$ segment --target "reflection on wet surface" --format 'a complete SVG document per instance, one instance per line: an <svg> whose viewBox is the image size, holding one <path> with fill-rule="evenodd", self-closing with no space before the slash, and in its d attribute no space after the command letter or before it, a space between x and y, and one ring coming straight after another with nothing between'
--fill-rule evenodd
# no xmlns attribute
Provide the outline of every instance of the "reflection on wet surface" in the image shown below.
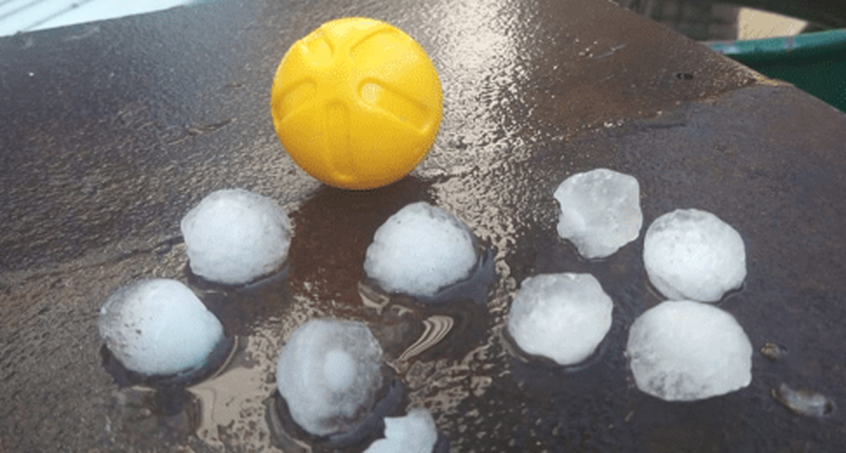
<svg viewBox="0 0 846 453"><path fill-rule="evenodd" d="M406 361L441 342L451 330L454 324L453 317L436 315L423 320L424 328L423 334L398 357L399 361Z"/></svg>
<svg viewBox="0 0 846 453"><path fill-rule="evenodd" d="M820 418L795 416L770 395L782 383L812 389L839 405L846 400L843 257L846 240L841 194L845 192L842 116L787 86L759 86L750 72L608 2L582 1L541 3L511 1L362 3L354 6L315 2L220 2L190 13L101 25L86 38L63 40L79 32L27 35L0 40L3 101L0 113L2 243L0 281L0 382L11 391L0 392L0 450L191 450L196 451L277 449L267 416L275 390L274 366L281 347L296 327L317 316L364 321L383 344L387 363L404 388L400 412L418 405L430 410L453 451L679 451L814 451L846 449L843 410ZM672 209L694 207L714 212L738 230L747 244L748 274L745 287L718 304L737 318L756 348L773 341L791 352L774 361L755 354L752 385L738 392L694 403L666 403L634 389L624 352L628 326L639 314L661 301L646 282L640 238L603 261L584 261L555 231L558 210L551 193L567 176L601 166L634 175L641 184L645 223ZM439 69L445 94L445 122L428 159L406 179L379 190L352 193L320 186L295 167L275 139L267 107L271 77L287 46L326 20L353 13L388 20L421 42ZM116 288L141 278L174 278L188 283L240 344L224 372L172 395L119 385L101 366L95 320L101 304ZM424 200L457 214L491 250L491 278L482 304L468 300L428 305L390 295L365 304L360 290L365 252L378 226L404 205ZM234 288L209 285L190 276L177 221L207 193L223 187L244 187L278 200L292 218L294 234L287 271L257 286ZM592 273L615 302L613 325L595 360L576 371L511 356L500 335L519 282L533 274L563 272ZM74 76L73 55L93 55L93 62Z"/></svg>

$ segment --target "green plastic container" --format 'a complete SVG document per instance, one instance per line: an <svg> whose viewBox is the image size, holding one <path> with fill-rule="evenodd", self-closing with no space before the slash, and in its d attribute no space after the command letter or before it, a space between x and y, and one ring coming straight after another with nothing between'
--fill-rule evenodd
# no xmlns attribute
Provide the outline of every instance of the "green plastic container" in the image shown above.
<svg viewBox="0 0 846 453"><path fill-rule="evenodd" d="M846 29L836 29L788 37L708 43L712 49L748 66L769 77L786 81L815 96L842 111L846 113Z"/></svg>

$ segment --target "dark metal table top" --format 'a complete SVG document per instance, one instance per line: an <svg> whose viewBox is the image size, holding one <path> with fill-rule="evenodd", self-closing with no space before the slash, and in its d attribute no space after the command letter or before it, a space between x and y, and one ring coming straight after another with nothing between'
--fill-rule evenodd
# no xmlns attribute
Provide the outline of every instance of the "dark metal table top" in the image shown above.
<svg viewBox="0 0 846 453"><path fill-rule="evenodd" d="M0 451L253 450L273 447L264 405L274 391L273 364L286 337L307 319L324 315L364 321L379 333L438 313L458 321L443 343L409 360L398 359L407 338L385 348L405 387L407 404L427 406L456 451L846 451L846 417L842 408L822 420L793 415L769 395L781 383L818 390L846 408L846 253L846 178L846 116L790 86L771 82L685 38L603 0L519 1L286 2L232 1L0 39L0 441ZM773 363L755 353L752 385L738 392L694 403L665 403L636 390L623 353L631 320L661 300L649 287L642 265L642 238L602 262L585 262L556 234L557 208L551 193L567 175L604 166L635 176L640 181L645 224L672 209L694 207L713 212L740 232L747 246L748 275L743 289L719 305L736 316L756 347L772 340L788 348L788 357ZM269 113L269 92L275 68L288 46L328 19L354 15L382 19L406 31L428 51L440 74L444 92L444 121L430 156L410 176L393 185L366 193L326 188L295 167L276 138ZM243 339L235 362L225 374L190 389L191 404L174 405L139 387L120 388L103 368L96 325L100 305L119 286L154 275L188 281L223 322L227 333ZM389 310L379 313L363 304L358 291L365 251L377 226L404 204L426 200L454 212L495 249L496 276L485 305L427 308L410 304L410 321ZM278 200L296 224L287 278L255 290L235 290L189 282L178 220L211 190L241 186ZM535 274L564 271L593 273L615 301L614 322L600 361L577 373L519 361L506 352L499 335L520 281Z"/></svg>

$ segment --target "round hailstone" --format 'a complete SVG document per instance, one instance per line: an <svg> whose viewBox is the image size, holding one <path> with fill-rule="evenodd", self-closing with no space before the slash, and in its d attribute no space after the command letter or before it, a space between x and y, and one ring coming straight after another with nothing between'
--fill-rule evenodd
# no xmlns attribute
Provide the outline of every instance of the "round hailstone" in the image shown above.
<svg viewBox="0 0 846 453"><path fill-rule="evenodd" d="M641 391L667 401L692 401L725 394L747 386L751 383L752 346L744 331L732 315L709 304L690 301L666 301L644 313L631 325L627 348L630 364L637 386Z"/></svg>
<svg viewBox="0 0 846 453"><path fill-rule="evenodd" d="M195 370L204 366L209 356L223 336L223 326L186 285L174 280L154 279L139 281L120 289L108 298L101 310L98 326L100 335L111 352L127 369L149 376L165 376Z"/></svg>
<svg viewBox="0 0 846 453"><path fill-rule="evenodd" d="M367 249L364 269L367 276L373 279L386 291L418 296L434 296L440 289L468 278L478 260L473 234L467 226L452 214L423 202L409 204L392 216L376 231L373 242Z"/></svg>
<svg viewBox="0 0 846 453"><path fill-rule="evenodd" d="M437 441L437 428L431 415L426 409L419 408L411 410L405 417L385 417L385 438L377 440L368 447L365 453L393 453L397 452L408 453L431 453Z"/></svg>
<svg viewBox="0 0 846 453"><path fill-rule="evenodd" d="M182 219L181 228L185 241L191 269L194 274L213 282L236 285L248 283L277 269L287 258L291 237L288 218L274 200L243 189L230 189L213 192L207 196Z"/></svg>
<svg viewBox="0 0 846 453"><path fill-rule="evenodd" d="M296 330L283 348L277 363L277 389L287 403L291 416L296 423L311 434L321 436L343 433L360 421L373 405L376 393L382 387L381 361L382 349L367 327L359 322L345 322L327 319L318 319L307 322Z"/></svg>
<svg viewBox="0 0 846 453"><path fill-rule="evenodd" d="M746 275L746 263L744 243L739 233L730 226L711 213L694 209L680 210L663 215L655 220L646 232L644 246L644 264L650 281L663 295L672 300L693 300L705 302L719 301L726 292L740 287Z"/></svg>
<svg viewBox="0 0 846 453"><path fill-rule="evenodd" d="M557 229L560 236L572 242L583 257L590 259L607 257L638 237L642 225L643 217L640 207L639 184L634 177L606 169L598 169L573 175L560 184L554 193L554 197L559 203L561 210Z"/></svg>
<svg viewBox="0 0 846 453"><path fill-rule="evenodd" d="M581 362L591 355L610 329L612 321L613 302L595 278L588 274L563 273L543 275L528 278L522 282L520 291L512 304L507 327L508 332L522 350L528 353L547 357L562 365L571 365Z"/></svg>

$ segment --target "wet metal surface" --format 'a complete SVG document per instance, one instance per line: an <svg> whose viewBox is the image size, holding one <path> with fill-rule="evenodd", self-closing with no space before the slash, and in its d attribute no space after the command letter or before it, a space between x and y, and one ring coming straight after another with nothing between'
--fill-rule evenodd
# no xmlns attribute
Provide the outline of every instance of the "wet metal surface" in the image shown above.
<svg viewBox="0 0 846 453"><path fill-rule="evenodd" d="M604 1L530 2L506 1L465 2L283 2L258 0L222 2L189 9L0 39L0 451L18 451L275 450L266 412L273 406L275 358L294 328L317 315L365 321L384 345L388 364L404 385L403 404L427 406L455 451L846 451L846 377L845 192L846 116L791 87L765 82L739 66L659 26ZM665 403L637 391L623 355L628 327L635 317L661 300L648 286L641 259L642 237L602 262L584 262L556 233L555 187L569 175L602 166L635 176L640 181L645 225L670 209L694 207L711 211L738 230L747 244L748 275L743 289L720 304L739 320L757 349L771 341L791 352L774 361L755 354L752 385L738 392L695 403ZM275 67L289 45L328 19L350 15L370 16L394 24L422 43L439 70L444 90L444 121L430 156L411 176L391 186L368 192L347 192L321 186L294 166L272 131L268 102ZM154 394L142 387L119 387L102 366L96 323L100 304L121 285L152 276L186 281L224 324L227 335L239 337L238 349L224 372L183 392ZM494 277L485 306L464 299L452 305L423 306L404 299L366 305L359 292L365 251L379 225L407 203L426 200L454 212L494 251ZM251 287L223 288L190 277L178 220L208 192L240 186L277 199L295 223L289 266L283 274ZM573 371L511 357L500 333L520 281L539 272L592 272L615 302L614 322L597 361ZM832 401L835 410L821 418L795 415L770 396L781 384L812 389Z"/></svg>

